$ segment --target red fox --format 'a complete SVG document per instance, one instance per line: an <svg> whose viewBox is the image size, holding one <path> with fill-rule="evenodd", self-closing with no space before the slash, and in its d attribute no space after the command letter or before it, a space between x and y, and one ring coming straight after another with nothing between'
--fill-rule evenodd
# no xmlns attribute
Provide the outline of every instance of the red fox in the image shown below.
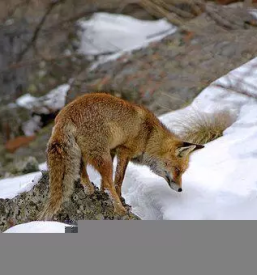
<svg viewBox="0 0 257 275"><path fill-rule="evenodd" d="M127 166L129 161L140 164L149 166L154 173L165 179L170 187L178 192L182 192L182 175L188 167L190 152L205 146L182 141L162 124L154 114L147 109L139 105L133 104L108 94L100 93L93 93L79 97L62 109L56 118L52 134L47 146L47 161L50 179L50 188L48 201L39 218L45 220L51 219L60 208L63 202L69 198L73 191L74 182L80 177L86 193L91 195L94 191L94 187L90 181L86 168L88 164L94 167L101 175L101 190L108 192L113 202L115 212L122 216L127 212L121 202L121 188ZM113 159L117 155L117 165L114 183L113 180Z"/></svg>

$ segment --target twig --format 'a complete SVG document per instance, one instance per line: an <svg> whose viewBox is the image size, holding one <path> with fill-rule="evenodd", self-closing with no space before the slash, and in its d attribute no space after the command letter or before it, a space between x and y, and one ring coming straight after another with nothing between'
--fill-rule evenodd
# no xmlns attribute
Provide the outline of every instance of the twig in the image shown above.
<svg viewBox="0 0 257 275"><path fill-rule="evenodd" d="M230 86L226 86L222 84L220 84L216 83L218 84L213 84L210 86L214 87L221 88L226 90L229 91L243 95L247 96L254 99L257 99L257 95L256 95L252 93L250 93L244 90L239 89L234 86L228 85Z"/></svg>
<svg viewBox="0 0 257 275"><path fill-rule="evenodd" d="M151 14L158 17L158 16L165 17L166 17L168 21L178 26L180 26L185 22L181 18L174 13L172 13L163 8L162 6L154 3L150 0L141 0L140 3L141 6L147 11Z"/></svg>
<svg viewBox="0 0 257 275"><path fill-rule="evenodd" d="M171 4L167 4L165 1L161 0L154 0L154 1L156 5L160 5L164 7L165 9L175 13L179 16L187 19L192 19L193 17L193 15L192 14L188 12L178 8L175 6Z"/></svg>

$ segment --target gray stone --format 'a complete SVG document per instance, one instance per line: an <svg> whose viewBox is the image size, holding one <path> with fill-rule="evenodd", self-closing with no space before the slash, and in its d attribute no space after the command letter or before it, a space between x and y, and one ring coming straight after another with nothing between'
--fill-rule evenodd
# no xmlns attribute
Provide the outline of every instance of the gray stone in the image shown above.
<svg viewBox="0 0 257 275"><path fill-rule="evenodd" d="M39 166L38 162L35 157L30 156L21 161L21 160L16 163L15 162L14 171L17 174L25 174L39 171Z"/></svg>

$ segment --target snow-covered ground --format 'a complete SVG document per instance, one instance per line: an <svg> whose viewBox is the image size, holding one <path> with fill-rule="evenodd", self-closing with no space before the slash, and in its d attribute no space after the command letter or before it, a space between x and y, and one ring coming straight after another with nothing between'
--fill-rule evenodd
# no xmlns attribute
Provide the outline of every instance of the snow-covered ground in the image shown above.
<svg viewBox="0 0 257 275"><path fill-rule="evenodd" d="M101 54L108 55L103 57L96 62L94 67L101 63L118 58L121 55L125 52L127 52L147 46L151 42L156 41L161 39L169 34L174 33L178 28L167 22L166 18L156 21L151 21L139 20L129 16L105 13L96 13L88 20L81 20L78 22L82 30L80 35L81 39L81 44L79 50L80 53L87 55L97 55Z"/></svg>
<svg viewBox="0 0 257 275"><path fill-rule="evenodd" d="M63 223L57 222L48 222L39 221L35 222L31 222L18 225L10 228L3 233L65 233L65 227L69 227L69 225Z"/></svg>
<svg viewBox="0 0 257 275"><path fill-rule="evenodd" d="M220 109L230 110L237 114L236 122L224 132L224 136L206 145L204 149L195 152L192 156L190 166L183 178L183 193L176 193L170 189L165 181L152 174L147 168L143 168L130 164L127 173L124 184L123 192L126 199L133 207L134 212L144 219L251 219L257 219L257 174L255 170L257 166L257 99L219 88L211 85L202 92L194 101L190 107L161 116L162 121L171 128L175 121L184 114L188 114L192 108L207 112L211 112ZM231 72L213 84L221 83L225 85L232 84L236 85L236 89L241 89L257 97L257 88L252 87L257 79L257 57L243 66ZM238 82L239 76L243 77L243 83Z"/></svg>
<svg viewBox="0 0 257 275"><path fill-rule="evenodd" d="M26 174L21 176L10 178L8 178L0 180L0 198L7 199L11 199L18 195L19 193L26 192L32 189L34 185L38 182L41 177L41 172L34 172L32 173ZM47 168L46 163L39 164L39 168L42 172L42 170L47 170Z"/></svg>
<svg viewBox="0 0 257 275"><path fill-rule="evenodd" d="M257 219L257 174L255 170L257 166L257 88L255 88L257 77L257 57L249 62L213 83L198 96L189 107L163 115L160 119L171 129L176 130L177 119L195 109L207 112L226 109L236 114L235 122L224 132L224 136L207 144L205 148L193 153L189 168L183 177L183 193L177 193L170 189L165 181L154 174L146 167L129 164L123 186L123 194L128 203L132 205L132 210L143 219L183 219ZM21 192L30 190L40 177L40 172L9 179L0 180L0 198L12 198ZM46 230L53 231L62 229L59 224L55 229L54 223L49 226L45 223L34 223L32 228L29 224L9 230L35 231L39 232ZM241 90L252 96L248 96L217 87L214 84L235 85L237 90ZM99 186L101 177L89 166L88 172L91 180ZM45 169L46 165L42 164L39 169Z"/></svg>

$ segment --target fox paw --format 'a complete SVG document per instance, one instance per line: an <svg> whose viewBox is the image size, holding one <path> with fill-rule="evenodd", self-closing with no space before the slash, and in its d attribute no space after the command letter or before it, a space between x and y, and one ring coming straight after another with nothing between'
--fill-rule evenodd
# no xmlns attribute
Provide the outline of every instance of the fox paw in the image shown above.
<svg viewBox="0 0 257 275"><path fill-rule="evenodd" d="M89 189L88 187L84 187L84 191L86 195L90 195L94 194L94 189Z"/></svg>
<svg viewBox="0 0 257 275"><path fill-rule="evenodd" d="M82 185L84 189L84 191L86 195L90 195L94 194L95 190L94 185L93 184L87 185L89 184L82 184Z"/></svg>
<svg viewBox="0 0 257 275"><path fill-rule="evenodd" d="M118 206L120 207L115 207L114 210L115 214L119 215L120 216L124 216L128 214L128 210L127 210L122 206Z"/></svg>

